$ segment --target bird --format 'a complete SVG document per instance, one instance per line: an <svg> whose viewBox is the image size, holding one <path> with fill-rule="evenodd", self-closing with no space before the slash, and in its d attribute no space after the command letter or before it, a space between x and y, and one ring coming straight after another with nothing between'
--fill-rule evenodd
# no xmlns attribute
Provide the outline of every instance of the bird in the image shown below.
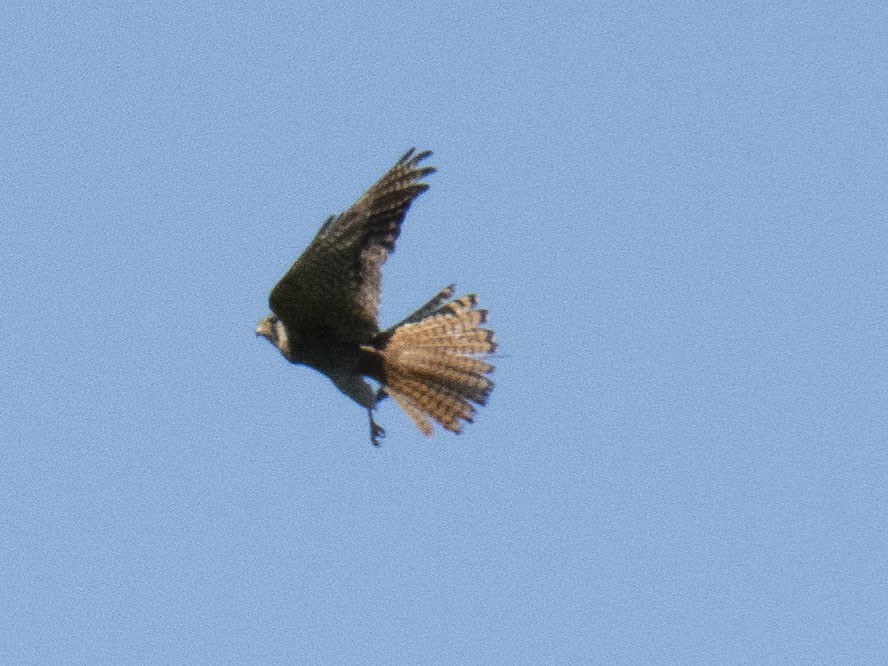
<svg viewBox="0 0 888 666"><path fill-rule="evenodd" d="M311 367L327 376L340 391L368 411L371 444L378 446L386 430L374 420L374 409L389 395L425 437L433 435L433 422L458 435L465 423L472 423L477 407L486 403L494 385L490 375L495 368L488 360L498 347L493 330L485 327L488 311L479 307L475 293L454 297L454 284L446 286L408 316L382 330L378 322L382 265L394 250L407 211L418 196L429 188L423 179L437 170L424 164L432 153L411 148L344 212L328 217L307 247L273 287L268 300L271 312L259 320L255 333L271 342L289 363Z"/></svg>

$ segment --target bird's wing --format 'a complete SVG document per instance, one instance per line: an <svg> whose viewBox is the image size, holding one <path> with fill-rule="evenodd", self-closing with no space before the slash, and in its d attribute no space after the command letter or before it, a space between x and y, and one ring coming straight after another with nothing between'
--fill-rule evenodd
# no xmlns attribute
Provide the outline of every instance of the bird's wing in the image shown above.
<svg viewBox="0 0 888 666"><path fill-rule="evenodd" d="M328 218L307 248L270 292L269 303L272 310L288 327L297 330L325 330L338 339L355 342L366 342L378 331L377 314L381 284L381 266L394 249L404 217L413 200L429 186L419 180L434 171L433 167L419 165L432 153L428 151L416 153L412 148L347 210L339 215Z"/></svg>

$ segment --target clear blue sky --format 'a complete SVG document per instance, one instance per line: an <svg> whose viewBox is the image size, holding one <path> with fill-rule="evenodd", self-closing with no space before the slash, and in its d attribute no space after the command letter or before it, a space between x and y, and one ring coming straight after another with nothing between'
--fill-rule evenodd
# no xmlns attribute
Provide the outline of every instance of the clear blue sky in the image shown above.
<svg viewBox="0 0 888 666"><path fill-rule="evenodd" d="M0 11L0 440L0 662L479 663L882 661L888 660L888 362L886 356L888 277L888 9L883 2L696 3L558 2L540 3L254 3L238 9L210 3L5 3ZM479 294L501 341L493 400L464 435L423 438L392 403L379 410L389 435L379 450L368 444L365 414L315 371L291 366L253 330L271 287L329 214L340 211L411 146L435 150L431 188L412 209L384 274L383 324L393 322L450 281Z"/></svg>

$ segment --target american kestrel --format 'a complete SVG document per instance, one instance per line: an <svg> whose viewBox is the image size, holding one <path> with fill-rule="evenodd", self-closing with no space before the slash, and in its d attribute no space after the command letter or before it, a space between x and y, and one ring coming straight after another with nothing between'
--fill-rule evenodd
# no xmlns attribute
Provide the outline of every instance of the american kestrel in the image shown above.
<svg viewBox="0 0 888 666"><path fill-rule="evenodd" d="M387 329L379 330L377 314L381 285L381 267L395 246L405 214L415 198L429 187L421 179L436 170L420 164L432 153L410 150L345 212L328 218L303 253L273 288L268 299L272 313L260 319L255 333L270 340L291 363L310 366L328 376L343 393L368 410L371 440L375 446L385 430L373 420L373 410L384 395L390 395L426 437L432 434L431 418L446 429L459 434L462 421L471 422L477 405L484 405L492 389L492 365L484 359L497 348L493 331L483 327L488 312L478 308L474 293L453 299L453 285L446 287L410 315ZM379 388L375 390L364 377L377 381Z"/></svg>

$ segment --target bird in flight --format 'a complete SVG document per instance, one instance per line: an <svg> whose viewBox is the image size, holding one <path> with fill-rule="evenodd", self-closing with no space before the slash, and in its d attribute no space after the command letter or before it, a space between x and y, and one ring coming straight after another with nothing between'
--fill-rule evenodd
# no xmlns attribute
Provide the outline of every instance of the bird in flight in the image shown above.
<svg viewBox="0 0 888 666"><path fill-rule="evenodd" d="M472 422L476 405L484 405L494 385L489 376L494 367L484 359L497 349L493 331L483 327L488 313L478 307L474 293L455 298L453 284L445 288L401 321L381 331L377 319L381 285L381 267L395 247L405 215L415 198L429 187L421 180L436 170L422 164L432 153L409 150L345 212L328 218L305 250L273 288L268 299L272 312L259 321L255 333L270 340L290 363L306 365L328 376L342 392L368 411L371 442L377 446L385 430L372 418L375 407L388 394L426 437L432 435L432 420L448 430L459 434L462 422ZM376 390L365 378L378 382Z"/></svg>

